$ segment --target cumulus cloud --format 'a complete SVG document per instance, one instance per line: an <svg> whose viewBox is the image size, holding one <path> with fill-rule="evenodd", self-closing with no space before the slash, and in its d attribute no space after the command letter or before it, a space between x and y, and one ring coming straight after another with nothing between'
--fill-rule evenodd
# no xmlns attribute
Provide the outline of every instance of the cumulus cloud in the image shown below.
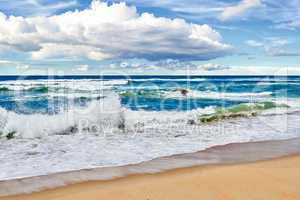
<svg viewBox="0 0 300 200"><path fill-rule="evenodd" d="M250 9L257 7L262 5L261 0L242 0L241 2L236 5L232 6L229 6L224 9L220 16L220 19L226 21L224 20L229 20L235 17L243 15L244 13Z"/></svg>
<svg viewBox="0 0 300 200"><path fill-rule="evenodd" d="M47 17L22 17L6 16L0 12L0 46L27 53L31 55L33 59L57 58L87 58L93 60L98 60L118 58L144 58L150 60L172 59L187 60L207 60L226 55L231 52L232 46L223 43L221 35L206 24L200 25L187 22L181 19L170 19L161 17L157 17L149 13L138 14L136 7L126 5L125 3L115 3L111 5L98 1L93 1L88 9L80 11L70 11L59 15L55 15Z"/></svg>

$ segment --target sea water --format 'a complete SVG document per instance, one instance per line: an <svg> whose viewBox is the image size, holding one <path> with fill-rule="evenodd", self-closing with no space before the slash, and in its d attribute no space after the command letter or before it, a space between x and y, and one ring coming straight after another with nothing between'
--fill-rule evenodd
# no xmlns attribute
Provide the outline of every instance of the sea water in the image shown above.
<svg viewBox="0 0 300 200"><path fill-rule="evenodd" d="M27 77L1 76L0 85L0 180L4 180L50 174L67 171L83 169L120 166L139 163L161 157L200 151L211 147L233 143L238 143L296 138L300 136L300 77L262 77L228 76L208 77L194 76L190 77L182 76L132 76L128 77L116 76L65 76L61 77L31 76Z"/></svg>

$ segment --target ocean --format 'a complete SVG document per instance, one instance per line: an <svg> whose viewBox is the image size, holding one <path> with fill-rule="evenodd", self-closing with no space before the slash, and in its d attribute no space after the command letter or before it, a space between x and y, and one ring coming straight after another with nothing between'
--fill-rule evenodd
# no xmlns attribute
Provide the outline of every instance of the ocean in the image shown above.
<svg viewBox="0 0 300 200"><path fill-rule="evenodd" d="M300 76L281 77L277 76L127 76L55 76L51 77L43 76L0 76L0 180L10 180L18 178L46 175L75 170L122 166L139 163L167 156L197 152L213 147L227 144L266 141L272 140L277 141L300 137Z"/></svg>

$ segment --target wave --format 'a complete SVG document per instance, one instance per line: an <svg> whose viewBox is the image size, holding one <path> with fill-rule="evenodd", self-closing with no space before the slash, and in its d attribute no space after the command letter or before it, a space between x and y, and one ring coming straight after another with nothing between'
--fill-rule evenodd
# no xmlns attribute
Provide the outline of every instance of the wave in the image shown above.
<svg viewBox="0 0 300 200"><path fill-rule="evenodd" d="M102 99L106 97L106 94L104 93L85 93L81 92L69 93L58 93L50 92L46 95L50 98L57 98L61 97L62 98L75 99L90 100L94 100L94 99L98 100Z"/></svg>
<svg viewBox="0 0 300 200"><path fill-rule="evenodd" d="M145 82L150 81L154 82L157 81L157 82L161 81L180 82L206 82L204 81L211 82L250 82L248 83L254 82L267 83L269 82L274 83L279 82L277 83L281 83L300 82L299 80L297 80L286 78L282 78L276 77L272 78L264 77L259 78L247 77L243 78L235 77L230 78L226 77L213 77L199 78L195 78L191 76L191 77L180 78L176 77L172 78L134 78L130 79L131 81L138 82Z"/></svg>
<svg viewBox="0 0 300 200"><path fill-rule="evenodd" d="M4 92L9 91L9 88L7 87L0 87L0 92Z"/></svg>
<svg viewBox="0 0 300 200"><path fill-rule="evenodd" d="M106 132L118 134L124 132L129 133L144 132L148 129L160 132L162 127L164 130L166 125L170 125L170 130L173 130L172 126L178 123L186 126L203 124L211 122L221 121L225 121L229 119L255 117L261 115L261 116L280 115L288 113L295 113L300 111L300 107L292 107L281 102L273 102L243 103L227 108L211 106L196 109L188 111L135 111L123 108L120 103L119 97L115 93L100 99L94 100L86 107L70 107L69 110L52 115L48 114L20 114L0 108L0 137L6 137L7 139L20 138L36 138L45 137L53 135L70 135L84 133L102 134Z"/></svg>
<svg viewBox="0 0 300 200"><path fill-rule="evenodd" d="M73 107L68 110L55 115L43 114L20 114L0 108L0 124L1 136L10 139L14 137L23 138L33 138L59 134L72 134L78 132L95 132L112 131L119 128L122 121L122 111L119 99L117 95L112 95L98 101L94 101L84 108Z"/></svg>
<svg viewBox="0 0 300 200"><path fill-rule="evenodd" d="M167 124L179 123L189 125L198 124L198 122L205 123L235 118L255 116L266 114L266 115L275 114L279 115L287 113L287 111L299 111L299 108L292 109L289 105L281 103L270 102L250 103L239 104L228 108L209 106L204 108L200 108L189 111L134 111L126 109L121 106L119 97L115 94L111 94L100 99L91 101L87 107L71 107L66 111L51 115L47 114L20 114L0 108L0 136L10 139L15 138L30 138L43 137L53 135L65 135L81 133L85 132L98 134L103 132L118 133L124 131L128 133L144 131L146 127L152 129L164 127Z"/></svg>
<svg viewBox="0 0 300 200"><path fill-rule="evenodd" d="M193 90L179 89L179 90L168 92L164 95L166 99L167 98L181 99L184 98L191 98L210 99L239 99L243 98L260 97L270 97L272 94L272 92L268 92L248 93L243 93L239 92L235 93L227 92L223 92L203 91L197 91Z"/></svg>
<svg viewBox="0 0 300 200"><path fill-rule="evenodd" d="M285 104L278 104L274 102L262 102L258 103L246 103L237 105L227 108L217 108L214 113L210 114L201 115L198 120L202 123L207 123L212 122L229 119L243 117L247 117L256 116L265 111L278 108L287 110L287 109L291 107Z"/></svg>
<svg viewBox="0 0 300 200"><path fill-rule="evenodd" d="M0 89L0 91L26 91L46 92L49 90L53 90L66 89L74 91L74 90L79 91L98 91L111 89L115 86L122 85L126 85L130 82L127 80L82 80L78 81L70 80L37 80L31 81L25 80L23 81L12 81L0 82L0 87L2 90Z"/></svg>
<svg viewBox="0 0 300 200"><path fill-rule="evenodd" d="M171 91L155 90L131 90L120 92L121 97L122 96L129 97L140 97L138 96L149 98L156 98L177 99L227 99L234 100L234 99L238 100L242 99L257 98L270 97L272 94L272 92L268 92L248 93L243 93L239 92L235 93L225 92L201 91L192 90L184 89L178 89L176 90Z"/></svg>
<svg viewBox="0 0 300 200"><path fill-rule="evenodd" d="M24 81L0 82L4 95L7 90L18 91L33 91L17 96L7 95L7 99L15 101L19 98L26 98L25 102L33 99L33 97L49 97L86 98L90 99L83 105L78 105L78 102L67 101L64 110L51 114L32 113L28 114L22 114L0 108L0 157L3 161L3 165L0 165L0 180L22 177L48 174L86 168L120 166L138 163L160 157L193 152L224 144L254 141L287 139L300 136L299 128L300 120L300 104L298 99L278 99L272 92L262 92L258 93L201 91L181 89L177 90L137 90L119 91L120 96L111 91L118 85L128 85L128 80L107 81L103 80L46 80ZM130 110L122 106L120 97L137 97L135 96L148 98L199 99L217 99L244 100L248 101L254 99L256 103L248 104L240 104L226 108L212 106L186 111L162 111ZM206 81L198 79L197 81ZM179 81L187 81L183 79Z"/></svg>
<svg viewBox="0 0 300 200"><path fill-rule="evenodd" d="M202 78L155 78L139 79L136 78L135 80L134 78L132 79L131 80L131 81L136 82L162 82L160 81L169 82L175 82L173 81L178 82L203 82L207 80L208 79Z"/></svg>
<svg viewBox="0 0 300 200"><path fill-rule="evenodd" d="M288 77L284 78L276 77L273 78L273 77L268 78L268 77L255 78L251 77L240 78L238 77L228 78L224 77L220 77L218 78L210 78L206 79L209 81L216 82L247 82L252 83L250 82L267 83L285 83L296 82L300 82L299 79L291 79Z"/></svg>
<svg viewBox="0 0 300 200"><path fill-rule="evenodd" d="M45 79L41 80L23 80L5 81L1 81L0 84L9 85L33 85L50 84L54 84L67 83L71 82L72 83L82 82L84 83L93 82L97 82L102 83L105 85L121 85L128 84L128 80L111 80L93 79L82 79L78 80L68 79Z"/></svg>
<svg viewBox="0 0 300 200"><path fill-rule="evenodd" d="M29 91L43 93L48 93L49 91L49 87L45 86L41 86L39 87L33 87L29 89Z"/></svg>
<svg viewBox="0 0 300 200"><path fill-rule="evenodd" d="M119 92L120 95L124 97L137 97L141 96L139 97L154 98L162 98L163 96L163 91L157 90L129 90L127 91L123 91Z"/></svg>

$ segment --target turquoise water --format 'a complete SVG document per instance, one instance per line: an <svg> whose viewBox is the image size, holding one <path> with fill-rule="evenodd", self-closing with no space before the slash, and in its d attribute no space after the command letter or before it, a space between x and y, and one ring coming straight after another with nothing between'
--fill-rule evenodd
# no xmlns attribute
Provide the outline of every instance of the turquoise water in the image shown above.
<svg viewBox="0 0 300 200"><path fill-rule="evenodd" d="M170 110L191 110L199 108L204 108L209 106L224 107L232 106L237 104L258 101L262 99L287 98L300 98L300 77L202 77L146 76L120 77L116 76L104 77L88 76L90 77L71 76L67 77L51 77L57 80L50 80L45 77L26 77L25 81L6 80L10 77L2 77L0 83L0 107L10 111L27 114L34 113L54 114L67 109L70 105L81 106L87 106L88 103L103 96L103 91L111 90L120 95L122 105L127 108L134 110L146 110L151 111ZM182 95L179 91L183 89L188 90L187 95Z"/></svg>

